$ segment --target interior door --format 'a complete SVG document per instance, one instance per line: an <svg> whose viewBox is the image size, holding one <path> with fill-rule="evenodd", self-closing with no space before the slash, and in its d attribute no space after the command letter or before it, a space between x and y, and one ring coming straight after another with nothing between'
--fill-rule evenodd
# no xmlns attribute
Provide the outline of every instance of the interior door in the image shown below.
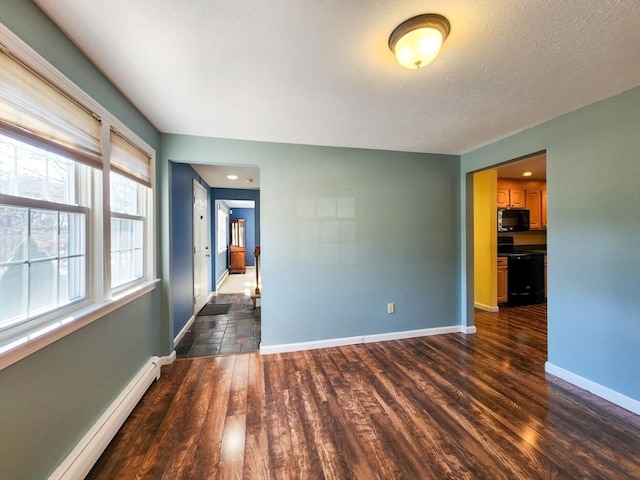
<svg viewBox="0 0 640 480"><path fill-rule="evenodd" d="M205 304L208 298L209 290L209 273L210 257L209 240L210 234L208 217L207 213L208 207L207 191L202 185L194 181L193 188L193 267L194 277L193 281L194 293L194 315L198 313Z"/></svg>

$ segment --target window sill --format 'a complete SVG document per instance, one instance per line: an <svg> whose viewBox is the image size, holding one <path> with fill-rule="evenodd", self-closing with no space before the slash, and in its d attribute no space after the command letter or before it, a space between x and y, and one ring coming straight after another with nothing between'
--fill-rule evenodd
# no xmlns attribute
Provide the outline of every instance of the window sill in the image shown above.
<svg viewBox="0 0 640 480"><path fill-rule="evenodd" d="M7 338L0 341L0 371L41 349L127 304L155 289L160 280L156 279L135 286L107 301L99 303L95 303L83 308L64 318L52 321L29 332Z"/></svg>

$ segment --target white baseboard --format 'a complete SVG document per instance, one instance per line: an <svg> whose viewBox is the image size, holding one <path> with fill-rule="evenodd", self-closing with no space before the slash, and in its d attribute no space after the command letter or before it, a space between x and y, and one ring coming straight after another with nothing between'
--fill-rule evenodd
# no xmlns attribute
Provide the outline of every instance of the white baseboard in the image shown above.
<svg viewBox="0 0 640 480"><path fill-rule="evenodd" d="M226 269L219 281L216 282L216 294L220 287L225 280L229 274L229 269Z"/></svg>
<svg viewBox="0 0 640 480"><path fill-rule="evenodd" d="M634 413L640 415L640 401L636 400L618 392L557 366L549 362L545 362L545 371L568 382L592 393Z"/></svg>
<svg viewBox="0 0 640 480"><path fill-rule="evenodd" d="M474 302L474 307L481 310L490 312L495 313L499 311L499 307L497 306L490 306L482 303L476 302Z"/></svg>
<svg viewBox="0 0 640 480"><path fill-rule="evenodd" d="M196 318L195 312L176 336L174 339L173 344L174 348L179 342L192 325ZM210 292L207 298L206 303L208 303L211 299L217 295L217 292Z"/></svg>
<svg viewBox="0 0 640 480"><path fill-rule="evenodd" d="M405 331L393 332L360 336L347 337L305 342L263 346L261 343L260 348L260 354L264 355L316 349L359 344L386 341L419 337L452 333L475 333L475 327L447 326Z"/></svg>
<svg viewBox="0 0 640 480"><path fill-rule="evenodd" d="M461 329L462 333L469 334L475 334L477 331L475 325L473 326L462 326Z"/></svg>
<svg viewBox="0 0 640 480"><path fill-rule="evenodd" d="M174 348L179 342L183 337L189 329L197 317L193 314L190 318L174 339L173 344Z"/></svg>
<svg viewBox="0 0 640 480"><path fill-rule="evenodd" d="M76 480L85 477L118 431L154 380L160 378L160 366L171 363L175 357L175 351L170 356L162 357L151 357L122 391L64 460L49 477L49 480Z"/></svg>

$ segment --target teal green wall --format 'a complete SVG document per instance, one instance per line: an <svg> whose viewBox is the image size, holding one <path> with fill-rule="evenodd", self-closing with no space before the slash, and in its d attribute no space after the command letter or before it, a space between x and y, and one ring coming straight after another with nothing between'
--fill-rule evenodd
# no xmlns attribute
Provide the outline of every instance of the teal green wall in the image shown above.
<svg viewBox="0 0 640 480"><path fill-rule="evenodd" d="M146 295L1 371L0 378L0 477L10 479L45 479L66 456L135 374L151 356L166 353L168 331L162 330L159 305L163 299L158 289ZM10 29L153 147L158 149L158 132L99 72L44 14L32 2L23 0L3 0L0 9L0 21Z"/></svg>
<svg viewBox="0 0 640 480"><path fill-rule="evenodd" d="M549 361L557 365L640 401L640 306L637 289L640 282L640 210L640 88L569 114L462 156L462 169L457 156L429 155L240 141L160 134L91 64L31 1L3 0L0 20L157 150L159 269L162 287L0 372L0 471L5 478L46 478L150 356L167 354L173 349L171 307L171 204L169 159L182 162L260 165L261 173L261 227L263 295L263 345L271 345L457 324L472 324L472 298L468 299L473 269L467 254L470 229L468 172L547 148L549 207ZM355 237L328 245L326 260L309 265L308 226L336 218L309 218L305 202L309 199L353 199ZM338 243L354 243L356 263L330 261ZM386 315L386 302L396 302L397 314Z"/></svg>
<svg viewBox="0 0 640 480"><path fill-rule="evenodd" d="M640 399L640 88L639 87L580 109L462 156L461 183L465 183L469 172L545 149L547 153L548 233L548 361L553 364L636 400ZM469 228L470 220L467 214L462 234ZM465 296L463 302L473 302Z"/></svg>
<svg viewBox="0 0 640 480"><path fill-rule="evenodd" d="M354 149L305 146L170 135L162 135L163 166L169 160L194 163L249 164L259 165L261 206L262 345L266 346L435 327L456 324L458 245L458 157ZM347 217L325 216L321 218L305 213L305 202L337 202L336 198L354 205L352 217L347 209L340 211ZM321 243L311 241L309 229L323 229ZM388 301L396 303L396 315L386 314ZM317 262L313 260L313 249L319 253Z"/></svg>

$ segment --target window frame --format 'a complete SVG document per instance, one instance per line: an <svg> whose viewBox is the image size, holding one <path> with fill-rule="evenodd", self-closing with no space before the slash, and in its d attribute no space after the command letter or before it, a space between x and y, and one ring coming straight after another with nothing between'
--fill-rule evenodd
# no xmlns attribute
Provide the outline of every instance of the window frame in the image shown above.
<svg viewBox="0 0 640 480"><path fill-rule="evenodd" d="M92 169L86 181L90 183L90 191L77 191L78 198L88 202L79 201L80 207L19 197L14 197L21 207L26 203L45 207L47 203L56 210L61 211L86 208L85 226L86 230L85 261L86 275L85 298L11 327L0 333L0 371L16 362L129 303L155 289L160 280L156 276L156 236L155 232L156 216L156 151L125 125L30 47L4 25L0 23L0 46L75 101L96 113L101 119L102 170ZM143 277L112 289L110 279L110 228L111 216L109 195L110 189L110 134L112 128L150 157L150 187L146 188L143 221L144 250L143 257Z"/></svg>
<svg viewBox="0 0 640 480"><path fill-rule="evenodd" d="M114 286L111 278L112 270L109 271L109 287L116 295L126 290L144 279L150 260L148 253L148 238L151 233L148 228L149 203L153 201L152 196L153 190L138 182L127 177L116 171L111 171L109 178L110 186L112 179L112 174L118 175L135 183L137 200L137 214L126 213L115 211L110 208L110 224L114 218L126 220L142 221L143 249L142 265L143 273L142 277L133 279L121 284ZM109 256L113 252L110 244L110 249ZM111 230L109 237L111 240Z"/></svg>
<svg viewBox="0 0 640 480"><path fill-rule="evenodd" d="M91 217L90 208L84 206L64 204L29 198L12 196L13 195L0 194L0 204L29 209L54 211L52 212L80 213L85 215L84 235L86 240L84 257L85 259L85 269L88 273L89 250L90 244L89 237ZM50 310L34 315L16 323L2 330L15 332L24 332L46 323L59 316L62 312L67 313L89 304L91 300L90 295L90 276L86 273L84 279L84 296L81 298ZM40 263L40 261L31 262L30 259L22 262L15 262L15 264L23 264ZM60 259L59 254L56 258Z"/></svg>
<svg viewBox="0 0 640 480"><path fill-rule="evenodd" d="M216 219L216 237L217 249L216 247L217 255L228 251L229 239L228 230L229 216L230 218L229 210L221 204L218 204L218 207ZM220 218L221 214L223 218Z"/></svg>

